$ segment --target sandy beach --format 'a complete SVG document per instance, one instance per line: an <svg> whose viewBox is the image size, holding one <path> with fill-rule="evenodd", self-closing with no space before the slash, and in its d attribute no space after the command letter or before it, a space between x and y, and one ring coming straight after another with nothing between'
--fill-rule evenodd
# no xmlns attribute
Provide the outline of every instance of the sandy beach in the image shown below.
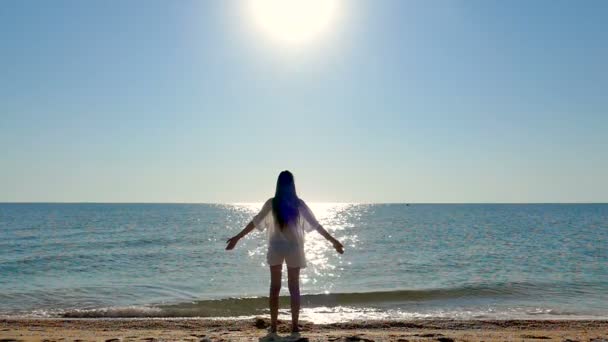
<svg viewBox="0 0 608 342"><path fill-rule="evenodd" d="M516 321L512 320L476 321L442 320L418 320L414 321L365 321L330 324L315 324L303 322L301 336L290 336L286 322L281 322L278 337L275 341L448 341L534 341L545 340L569 342L580 341L588 341L597 342L608 341L608 321L590 320L561 320L557 321L535 320ZM267 334L267 320L260 318L240 321L196 319L0 319L0 342L16 341L182 341L273 341Z"/></svg>

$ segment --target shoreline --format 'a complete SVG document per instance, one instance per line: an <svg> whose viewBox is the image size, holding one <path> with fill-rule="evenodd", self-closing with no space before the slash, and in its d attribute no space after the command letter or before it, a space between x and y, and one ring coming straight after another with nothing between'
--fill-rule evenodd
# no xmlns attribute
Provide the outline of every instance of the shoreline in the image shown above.
<svg viewBox="0 0 608 342"><path fill-rule="evenodd" d="M594 341L599 342L608 341L608 320L467 320L434 319L430 320L355 321L342 323L320 324L301 322L302 330L300 337L289 337L289 321L279 321L279 341L444 341L503 341L507 340L528 341L548 340L557 341ZM82 341L263 341L270 340L267 335L268 318L258 318L243 320L200 319L192 318L177 319L117 318L107 319L75 318L0 318L0 341Z"/></svg>

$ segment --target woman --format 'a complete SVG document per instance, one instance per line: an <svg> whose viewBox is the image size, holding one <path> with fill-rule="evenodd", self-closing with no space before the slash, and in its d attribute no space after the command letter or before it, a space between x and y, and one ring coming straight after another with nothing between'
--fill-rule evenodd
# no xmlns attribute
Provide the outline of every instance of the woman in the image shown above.
<svg viewBox="0 0 608 342"><path fill-rule="evenodd" d="M261 210L241 232L228 240L226 250L232 250L240 239L252 231L256 227L261 230L267 229L268 243L267 261L270 268L271 281L270 286L269 302L271 317L271 325L270 332L274 333L277 329L277 323L279 296L281 286L282 266L283 262L287 263L288 277L288 286L290 294L292 319L292 332L296 333L299 331L298 324L300 305L299 279L300 269L306 267L306 262L304 250L304 233L315 230L332 243L338 253L343 254L343 245L326 231L318 222L304 201L297 197L293 175L288 171L282 171L278 177L275 196L265 202Z"/></svg>

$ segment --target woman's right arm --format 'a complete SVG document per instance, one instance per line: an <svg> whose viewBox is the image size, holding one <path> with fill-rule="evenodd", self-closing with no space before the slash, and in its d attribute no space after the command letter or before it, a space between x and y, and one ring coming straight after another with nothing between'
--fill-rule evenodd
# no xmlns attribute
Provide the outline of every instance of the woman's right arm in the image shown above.
<svg viewBox="0 0 608 342"><path fill-rule="evenodd" d="M314 215L310 209L302 199L301 201L302 209L302 213L310 225L312 227L316 230L326 239L331 243L338 253L343 254L344 252L343 245L323 228L323 226L319 223Z"/></svg>
<svg viewBox="0 0 608 342"><path fill-rule="evenodd" d="M344 252L343 245L336 239L330 234L319 224L316 230L326 239L331 242L333 246L336 250L338 253L343 254Z"/></svg>

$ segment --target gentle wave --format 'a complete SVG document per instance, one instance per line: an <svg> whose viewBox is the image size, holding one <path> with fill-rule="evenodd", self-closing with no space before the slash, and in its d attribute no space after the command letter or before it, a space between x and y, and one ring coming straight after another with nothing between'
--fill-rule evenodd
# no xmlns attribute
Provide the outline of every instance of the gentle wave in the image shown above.
<svg viewBox="0 0 608 342"><path fill-rule="evenodd" d="M168 305L150 306L136 306L83 310L73 310L64 312L61 316L70 318L97 317L227 317L256 315L264 312L268 307L268 297L247 297L243 298L228 298L213 300L206 300ZM481 287L466 287L445 289L406 290L348 293L318 294L301 295L301 304L303 308L355 306L372 306L387 303L393 304L434 300L471 297L493 297L515 295L520 293L521 285L511 286ZM289 307L289 296L281 296L279 302L281 307Z"/></svg>

